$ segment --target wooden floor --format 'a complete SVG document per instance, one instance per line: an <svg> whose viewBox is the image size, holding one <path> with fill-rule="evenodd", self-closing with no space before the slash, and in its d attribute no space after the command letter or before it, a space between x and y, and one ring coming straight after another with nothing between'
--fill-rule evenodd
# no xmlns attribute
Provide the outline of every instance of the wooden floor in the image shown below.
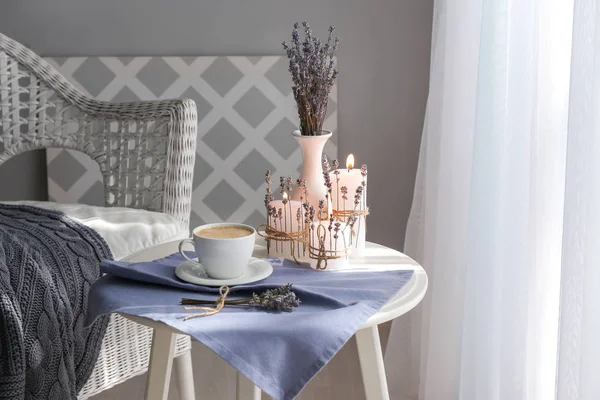
<svg viewBox="0 0 600 400"><path fill-rule="evenodd" d="M312 380L298 397L299 400L365 400L354 337L344 347L322 371ZM193 357L196 394L198 400L235 400L235 370L209 350L195 343L192 350ZM143 399L146 375L143 375L132 379L91 399L95 400L134 400ZM380 326L380 335L385 349L389 333L390 323ZM169 400L179 400L175 381L172 379ZM272 398L263 394L263 400Z"/></svg>

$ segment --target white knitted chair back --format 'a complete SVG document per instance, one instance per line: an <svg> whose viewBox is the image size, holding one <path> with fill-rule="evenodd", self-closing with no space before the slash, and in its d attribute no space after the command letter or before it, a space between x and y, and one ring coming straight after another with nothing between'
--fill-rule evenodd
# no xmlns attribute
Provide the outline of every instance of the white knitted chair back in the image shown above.
<svg viewBox="0 0 600 400"><path fill-rule="evenodd" d="M26 47L0 33L0 166L12 156L34 149L63 148L78 150L86 154L99 164L105 189L105 205L136 208L164 212L188 224L191 210L192 183L195 157L197 129L197 111L193 100L146 101L116 104L89 99L65 79L49 64ZM118 316L113 316L105 334L101 352L92 375L79 395L82 400L146 371L153 330ZM190 349L189 337L179 335L176 356Z"/></svg>

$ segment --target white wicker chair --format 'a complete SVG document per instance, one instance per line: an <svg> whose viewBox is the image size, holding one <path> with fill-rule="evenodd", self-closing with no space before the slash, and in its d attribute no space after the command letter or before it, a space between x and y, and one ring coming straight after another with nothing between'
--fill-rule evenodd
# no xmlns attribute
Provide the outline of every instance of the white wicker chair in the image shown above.
<svg viewBox="0 0 600 400"><path fill-rule="evenodd" d="M0 165L13 156L29 150L51 148L68 148L84 152L99 164L105 188L105 205L136 208L166 213L185 223L189 223L197 124L196 106L192 100L149 101L118 104L98 101L88 98L61 76L55 69L29 49L0 33ZM113 316L106 333L100 355L92 375L78 397L85 399L146 371L153 331L119 316ZM180 336L176 356L184 354L189 361L190 342L188 337Z"/></svg>

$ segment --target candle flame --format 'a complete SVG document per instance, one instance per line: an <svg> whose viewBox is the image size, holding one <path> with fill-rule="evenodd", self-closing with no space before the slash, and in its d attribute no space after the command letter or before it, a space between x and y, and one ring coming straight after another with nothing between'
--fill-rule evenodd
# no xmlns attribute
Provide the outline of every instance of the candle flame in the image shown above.
<svg viewBox="0 0 600 400"><path fill-rule="evenodd" d="M355 163L354 156L352 153L348 155L346 162L347 169L349 170L353 168Z"/></svg>
<svg viewBox="0 0 600 400"><path fill-rule="evenodd" d="M286 200L288 199L288 196L287 192L283 192L283 199Z"/></svg>

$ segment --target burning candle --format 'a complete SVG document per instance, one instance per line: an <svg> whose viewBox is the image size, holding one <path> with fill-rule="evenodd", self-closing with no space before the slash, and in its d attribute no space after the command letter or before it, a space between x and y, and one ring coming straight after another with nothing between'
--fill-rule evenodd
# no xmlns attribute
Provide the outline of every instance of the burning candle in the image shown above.
<svg viewBox="0 0 600 400"><path fill-rule="evenodd" d="M363 212L367 211L367 195L366 191L367 177L366 165L359 169L354 169L355 162L354 155L350 154L347 158L346 163L346 168L337 169L329 173L332 185L332 202L334 210L341 214L344 220L352 211ZM366 239L366 215L360 215L354 225L354 231L357 235L352 237L350 245L354 248L364 248Z"/></svg>
<svg viewBox="0 0 600 400"><path fill-rule="evenodd" d="M346 161L347 169L350 170L354 167L355 161L354 155L351 152L348 156Z"/></svg>

